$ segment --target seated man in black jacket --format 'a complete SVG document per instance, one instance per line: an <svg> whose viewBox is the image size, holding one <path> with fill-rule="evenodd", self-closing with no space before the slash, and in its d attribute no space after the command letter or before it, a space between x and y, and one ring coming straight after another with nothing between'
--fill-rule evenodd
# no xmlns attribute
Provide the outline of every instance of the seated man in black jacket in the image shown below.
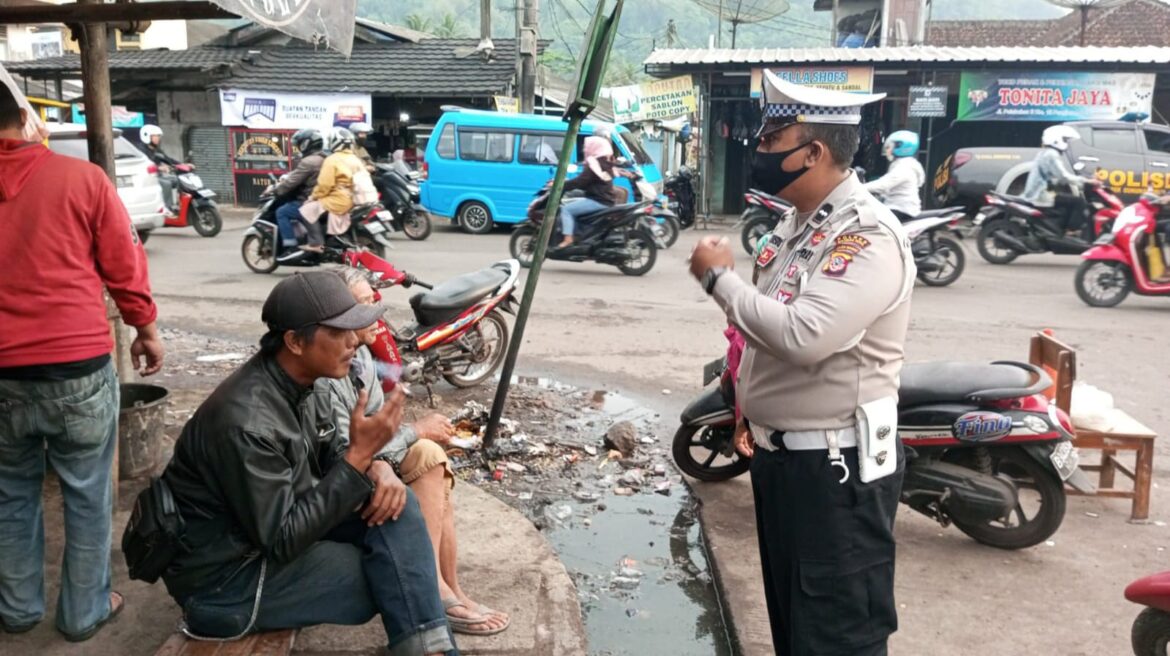
<svg viewBox="0 0 1170 656"><path fill-rule="evenodd" d="M420 508L387 461L375 456L397 430L402 417L403 393L390 394L382 410L368 417L358 409L351 418L348 445L332 423L323 379L345 377L359 343L354 331L372 324L382 312L379 306L358 305L339 276L328 270L295 275L277 284L264 304L262 318L269 327L258 353L220 385L185 425L164 475L184 519L189 552L176 558L162 576L170 593L182 607L189 632L197 635L229 637L255 630L271 630L323 624L362 624L379 613L387 634L390 656L456 653L439 593L434 556ZM357 408L365 408L365 391Z"/></svg>

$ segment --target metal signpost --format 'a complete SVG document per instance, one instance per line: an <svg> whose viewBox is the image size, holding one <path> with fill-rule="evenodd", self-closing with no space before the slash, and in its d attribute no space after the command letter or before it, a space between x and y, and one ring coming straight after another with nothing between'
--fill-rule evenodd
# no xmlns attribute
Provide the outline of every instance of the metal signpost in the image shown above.
<svg viewBox="0 0 1170 656"><path fill-rule="evenodd" d="M582 51L571 94L567 101L564 117L568 124L553 184L549 194L540 231L537 236L533 261L527 280L493 404L483 439L485 449L490 447L494 441L503 412L516 362L550 238L560 204L565 178L581 123L596 106L624 2L617 0L609 17L604 17L605 0L600 0L586 34L587 44Z"/></svg>

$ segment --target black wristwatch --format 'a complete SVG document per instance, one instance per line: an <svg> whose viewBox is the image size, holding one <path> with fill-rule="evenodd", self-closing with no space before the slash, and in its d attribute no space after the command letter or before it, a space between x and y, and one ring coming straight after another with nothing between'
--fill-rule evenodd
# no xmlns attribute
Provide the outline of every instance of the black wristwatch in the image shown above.
<svg viewBox="0 0 1170 656"><path fill-rule="evenodd" d="M702 278L701 283L706 293L709 295L713 294L714 289L719 277L728 270L726 267L712 267L705 272Z"/></svg>

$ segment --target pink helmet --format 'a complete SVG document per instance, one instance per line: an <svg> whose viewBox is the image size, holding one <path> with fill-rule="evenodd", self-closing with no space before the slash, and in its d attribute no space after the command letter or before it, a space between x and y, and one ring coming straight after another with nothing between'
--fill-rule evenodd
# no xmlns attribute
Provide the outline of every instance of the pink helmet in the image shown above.
<svg viewBox="0 0 1170 656"><path fill-rule="evenodd" d="M587 159L591 158L598 159L596 158L612 157L614 153L611 140L597 136L589 136L585 139L584 148L584 155Z"/></svg>

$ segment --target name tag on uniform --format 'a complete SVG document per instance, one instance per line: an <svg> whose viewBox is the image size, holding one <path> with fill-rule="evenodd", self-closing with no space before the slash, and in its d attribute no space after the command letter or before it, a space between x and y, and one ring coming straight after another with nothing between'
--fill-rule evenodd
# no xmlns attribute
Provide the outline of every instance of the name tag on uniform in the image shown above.
<svg viewBox="0 0 1170 656"><path fill-rule="evenodd" d="M778 253L783 239L777 235L774 234L769 237L768 242L764 245L757 258L756 262L756 266L762 268L766 267L771 263Z"/></svg>

